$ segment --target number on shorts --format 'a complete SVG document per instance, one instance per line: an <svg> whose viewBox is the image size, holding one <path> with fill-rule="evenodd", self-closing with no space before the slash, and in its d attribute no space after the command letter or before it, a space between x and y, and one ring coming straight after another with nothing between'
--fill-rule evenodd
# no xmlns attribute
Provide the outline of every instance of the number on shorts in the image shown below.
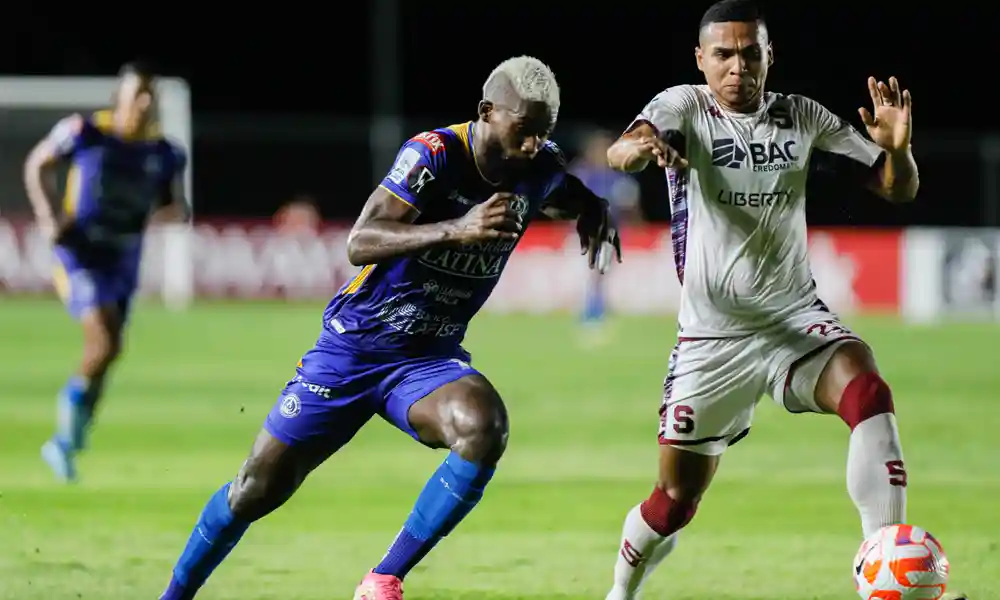
<svg viewBox="0 0 1000 600"><path fill-rule="evenodd" d="M694 409L686 405L678 404L673 407L672 411L673 429L676 434L688 434L694 431L695 425L693 418L694 416Z"/></svg>
<svg viewBox="0 0 1000 600"><path fill-rule="evenodd" d="M826 321L815 323L807 328L806 333L808 335L817 334L821 337L826 337L830 335L840 335L848 333L836 320L826 320Z"/></svg>

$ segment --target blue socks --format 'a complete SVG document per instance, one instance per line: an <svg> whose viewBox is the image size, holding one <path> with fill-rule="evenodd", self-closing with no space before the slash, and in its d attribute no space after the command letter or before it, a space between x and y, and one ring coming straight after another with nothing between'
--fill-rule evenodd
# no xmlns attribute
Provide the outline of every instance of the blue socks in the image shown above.
<svg viewBox="0 0 1000 600"><path fill-rule="evenodd" d="M434 474L421 493L402 530L379 565L375 569L376 573L393 575L401 579L443 538L472 510L482 497L484 489L494 473L494 468L486 468L463 459L452 452ZM229 507L228 494L231 483L227 483L213 495L205 507L174 570L168 587L158 600L192 600L213 571L229 555L251 523L237 518Z"/></svg>
<svg viewBox="0 0 1000 600"><path fill-rule="evenodd" d="M401 579L430 552L433 547L443 538L472 510L482 497L484 489L494 474L494 468L486 468L463 459L452 451L430 479L419 496L413 509L399 534L378 566L374 569L375 573L395 576Z"/></svg>
<svg viewBox="0 0 1000 600"><path fill-rule="evenodd" d="M73 452L82 450L85 444L85 438L100 392L100 386L91 384L87 379L79 376L75 376L70 378L60 393L57 406L57 429L55 439L64 449Z"/></svg>
<svg viewBox="0 0 1000 600"><path fill-rule="evenodd" d="M602 282L598 281L588 282L583 315L582 320L586 323L591 323L601 321L605 313L605 303L604 292Z"/></svg>
<svg viewBox="0 0 1000 600"><path fill-rule="evenodd" d="M251 523L237 518L229 507L228 494L231 483L227 483L211 497L204 509L191 535L187 544L174 569L172 578L166 591L161 595L160 600L192 600L197 592L217 566L221 563L236 545L248 528Z"/></svg>

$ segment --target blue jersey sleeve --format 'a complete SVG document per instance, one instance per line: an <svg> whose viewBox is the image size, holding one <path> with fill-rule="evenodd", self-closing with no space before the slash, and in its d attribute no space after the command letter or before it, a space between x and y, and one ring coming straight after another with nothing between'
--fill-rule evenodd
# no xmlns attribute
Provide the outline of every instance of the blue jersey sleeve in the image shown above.
<svg viewBox="0 0 1000 600"><path fill-rule="evenodd" d="M547 140L541 149L540 154L536 159L540 164L543 188L543 198L546 198L559 188L564 184L567 168L567 161L565 155L559 146L553 142Z"/></svg>
<svg viewBox="0 0 1000 600"><path fill-rule="evenodd" d="M380 185L402 201L420 211L424 210L427 199L431 196L438 180L442 178L446 164L446 153L445 142L442 136L435 132L425 132L407 141L401 148L391 169Z"/></svg>

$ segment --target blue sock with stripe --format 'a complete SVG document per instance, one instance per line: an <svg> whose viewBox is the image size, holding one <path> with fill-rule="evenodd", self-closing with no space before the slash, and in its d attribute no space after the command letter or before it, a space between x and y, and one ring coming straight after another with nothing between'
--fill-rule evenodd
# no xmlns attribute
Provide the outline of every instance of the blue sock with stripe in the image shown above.
<svg viewBox="0 0 1000 600"><path fill-rule="evenodd" d="M90 424L100 393L100 386L81 376L73 376L67 382L59 394L57 406L57 423L56 440L66 450L71 452L83 449L87 430Z"/></svg>
<svg viewBox="0 0 1000 600"><path fill-rule="evenodd" d="M403 527L379 565L374 569L375 573L390 575L403 579L410 570L420 562L441 539L448 535L461 520L473 509L483 496L484 490L496 470L463 459L452 451L430 479L419 496L413 509Z"/></svg>
<svg viewBox="0 0 1000 600"><path fill-rule="evenodd" d="M240 519L234 515L229 505L228 494L231 483L227 483L213 495L204 508L184 550L175 567L168 587L160 597L160 600L192 600L197 592L216 568L229 554L249 527L251 523Z"/></svg>

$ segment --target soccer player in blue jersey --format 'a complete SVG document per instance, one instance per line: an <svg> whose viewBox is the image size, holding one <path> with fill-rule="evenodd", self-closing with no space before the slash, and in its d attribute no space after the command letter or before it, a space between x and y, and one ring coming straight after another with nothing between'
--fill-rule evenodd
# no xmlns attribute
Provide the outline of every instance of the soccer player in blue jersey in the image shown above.
<svg viewBox="0 0 1000 600"><path fill-rule="evenodd" d="M111 365L119 354L130 304L138 284L143 233L152 213L160 211L177 218L186 218L187 206L181 187L187 157L181 148L160 136L153 118L156 98L154 73L142 64L132 63L122 67L113 109L88 116L74 115L60 121L32 150L24 166L25 186L39 226L54 244L55 263L54 284L71 315L82 324L84 342L82 362L58 395L56 434L41 448L44 459L60 479L71 481L76 477L74 457L82 448ZM62 211L54 211L51 168L62 162L69 165Z"/></svg>
<svg viewBox="0 0 1000 600"><path fill-rule="evenodd" d="M478 120L420 134L403 144L391 169L369 198L349 237L347 252L352 263L364 268L328 303L318 341L299 361L296 375L282 391L235 480L222 486L205 506L161 600L190 600L254 522L284 504L312 470L348 442L376 413L427 447L451 450L419 496L409 517L379 564L363 578L354 595L355 600L402 600L402 580L479 502L507 445L508 413L496 389L472 364L461 344L469 322L487 300L525 227L541 212L561 218L574 218L591 265L600 267L605 255L620 254L618 237L609 216L607 202L590 192L577 178L566 174L563 154L548 138L556 123L560 92L550 69L537 59L517 56L499 65L485 82Z"/></svg>
<svg viewBox="0 0 1000 600"><path fill-rule="evenodd" d="M613 220L619 224L636 221L641 217L639 185L631 174L616 171L607 164L607 151L616 139L604 131L594 131L586 138L581 155L570 164L569 172L576 176L594 193L608 200ZM588 343L599 343L605 340L603 327L606 313L605 283L606 278L592 270L587 282L582 320Z"/></svg>

